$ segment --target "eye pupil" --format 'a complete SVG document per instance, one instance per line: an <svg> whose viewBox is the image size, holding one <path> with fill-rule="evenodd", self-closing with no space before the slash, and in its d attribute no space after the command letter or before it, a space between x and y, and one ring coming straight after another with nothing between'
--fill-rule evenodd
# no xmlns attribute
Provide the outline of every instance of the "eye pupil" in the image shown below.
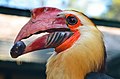
<svg viewBox="0 0 120 79"><path fill-rule="evenodd" d="M67 23L71 25L75 25L78 21L76 17L74 16L68 16L66 19Z"/></svg>

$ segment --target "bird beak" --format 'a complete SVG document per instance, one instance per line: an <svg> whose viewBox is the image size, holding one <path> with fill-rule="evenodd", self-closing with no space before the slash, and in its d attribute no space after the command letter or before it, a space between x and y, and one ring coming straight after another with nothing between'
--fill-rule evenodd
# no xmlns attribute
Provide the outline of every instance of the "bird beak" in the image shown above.
<svg viewBox="0 0 120 79"><path fill-rule="evenodd" d="M11 50L10 53L13 58L16 58L21 55L32 51L44 49L49 48L54 48L58 46L63 42L69 38L72 34L67 26L65 22L65 18L63 17L58 17L60 12L62 12L62 10L54 8L48 7L45 7L41 8L37 8L33 10L32 11L32 17L26 25L24 26L23 27L20 31L15 40L14 45ZM43 36L38 38L30 43L31 44L25 45L25 44L23 40L24 39L26 39L35 34L40 34L45 32L49 33Z"/></svg>

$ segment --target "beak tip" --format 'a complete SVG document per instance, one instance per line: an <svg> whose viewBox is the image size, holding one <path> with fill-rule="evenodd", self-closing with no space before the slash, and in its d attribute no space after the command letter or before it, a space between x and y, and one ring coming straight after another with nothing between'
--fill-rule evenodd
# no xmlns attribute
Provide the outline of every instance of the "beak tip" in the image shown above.
<svg viewBox="0 0 120 79"><path fill-rule="evenodd" d="M16 42L10 51L10 54L12 58L16 58L21 55L22 55L26 47L27 46L23 43L25 42L19 41L17 42Z"/></svg>
<svg viewBox="0 0 120 79"><path fill-rule="evenodd" d="M19 55L15 53L10 52L11 57L13 58L17 58Z"/></svg>

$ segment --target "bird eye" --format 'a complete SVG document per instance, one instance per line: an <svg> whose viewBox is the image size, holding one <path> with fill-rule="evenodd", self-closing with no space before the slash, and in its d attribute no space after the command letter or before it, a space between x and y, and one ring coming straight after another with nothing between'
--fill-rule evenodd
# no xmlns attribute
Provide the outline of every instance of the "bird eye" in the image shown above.
<svg viewBox="0 0 120 79"><path fill-rule="evenodd" d="M77 24L78 20L75 16L68 16L66 19L66 20L69 25L73 25Z"/></svg>

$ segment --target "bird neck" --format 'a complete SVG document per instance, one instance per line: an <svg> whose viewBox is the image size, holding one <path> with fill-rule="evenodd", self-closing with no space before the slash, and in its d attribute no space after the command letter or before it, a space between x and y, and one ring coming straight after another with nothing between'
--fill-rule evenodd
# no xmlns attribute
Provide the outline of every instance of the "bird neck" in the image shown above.
<svg viewBox="0 0 120 79"><path fill-rule="evenodd" d="M104 46L101 32L100 32L94 28L90 28L92 27L88 28L87 30L83 28L81 28L81 35L79 39L75 42L73 46L66 50L58 54L55 54L50 57L47 64L47 69L46 71L47 75L47 79L84 79L85 76L90 72L99 72L101 69L103 65L104 67Z"/></svg>

